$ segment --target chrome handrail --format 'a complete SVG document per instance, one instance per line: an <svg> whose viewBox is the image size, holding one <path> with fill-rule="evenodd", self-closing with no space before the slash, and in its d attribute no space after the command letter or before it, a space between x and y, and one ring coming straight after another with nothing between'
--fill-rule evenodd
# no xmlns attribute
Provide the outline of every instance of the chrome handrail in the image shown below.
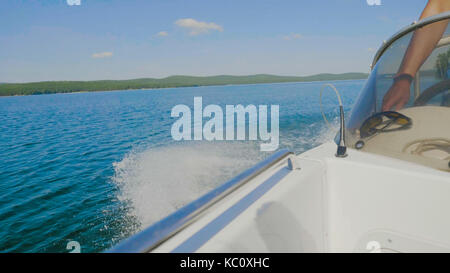
<svg viewBox="0 0 450 273"><path fill-rule="evenodd" d="M200 214L232 192L263 172L276 164L294 154L286 149L282 149L250 168L218 187L173 213L165 218L119 244L106 252L115 253L138 253L149 252L157 247L184 229L196 220Z"/></svg>

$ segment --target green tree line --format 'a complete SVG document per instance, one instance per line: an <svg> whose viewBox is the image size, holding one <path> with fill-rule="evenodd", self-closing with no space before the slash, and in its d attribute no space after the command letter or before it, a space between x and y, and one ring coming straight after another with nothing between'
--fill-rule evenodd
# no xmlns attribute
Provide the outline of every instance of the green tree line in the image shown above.
<svg viewBox="0 0 450 273"><path fill-rule="evenodd" d="M437 77L441 79L446 79L448 76L449 65L450 55L450 48L447 52L439 54L437 57L435 66L436 68Z"/></svg>
<svg viewBox="0 0 450 273"><path fill-rule="evenodd" d="M301 77L291 76L279 76L262 74L258 75L244 76L226 76L228 75L200 77L190 76L172 76L160 79L148 78L125 80L76 81L51 81L24 83L4 83L0 84L0 96L25 95L50 94L53 93L66 93L86 91L98 91L121 90L184 87L237 84L277 83L282 82L328 81L339 80L366 79L368 75L364 73L345 73L343 74L321 74Z"/></svg>

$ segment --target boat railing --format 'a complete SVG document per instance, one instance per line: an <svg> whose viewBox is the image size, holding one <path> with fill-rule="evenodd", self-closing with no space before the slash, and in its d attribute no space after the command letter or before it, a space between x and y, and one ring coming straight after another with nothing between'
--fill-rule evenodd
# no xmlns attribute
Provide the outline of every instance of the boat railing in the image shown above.
<svg viewBox="0 0 450 273"><path fill-rule="evenodd" d="M112 253L142 253L149 252L156 248L197 220L200 214L225 197L263 172L280 162L294 155L291 151L284 149L277 152L218 187L209 192L158 222L122 242L108 251Z"/></svg>

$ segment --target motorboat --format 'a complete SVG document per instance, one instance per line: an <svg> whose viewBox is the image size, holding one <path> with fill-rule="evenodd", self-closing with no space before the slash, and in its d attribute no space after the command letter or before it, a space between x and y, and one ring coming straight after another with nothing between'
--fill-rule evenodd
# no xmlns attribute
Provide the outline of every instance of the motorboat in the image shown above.
<svg viewBox="0 0 450 273"><path fill-rule="evenodd" d="M450 11L414 23L404 28L383 43L373 59L370 74L347 120L341 114L341 126L335 141L329 142L297 155L287 150L279 150L261 162L135 235L119 243L109 252L170 252L174 253L213 252L393 252L450 252L450 205L450 51ZM383 98L388 91L416 32L426 29L436 24L446 24L447 28L439 41L412 80L409 100L402 109L382 111Z"/></svg>

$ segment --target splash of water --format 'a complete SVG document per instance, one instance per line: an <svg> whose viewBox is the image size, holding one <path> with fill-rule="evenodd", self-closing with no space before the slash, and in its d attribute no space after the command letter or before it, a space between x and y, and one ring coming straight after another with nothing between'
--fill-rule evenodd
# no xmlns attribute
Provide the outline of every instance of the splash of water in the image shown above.
<svg viewBox="0 0 450 273"><path fill-rule="evenodd" d="M257 145L239 142L225 142L223 143L203 143L191 145L177 145L160 148L153 148L140 152L130 152L122 161L114 163L115 175L112 179L120 189L118 199L131 207L130 212L140 223L141 227L145 227L166 216L172 212L231 178L263 158L266 154L260 152Z"/></svg>
<svg viewBox="0 0 450 273"><path fill-rule="evenodd" d="M252 142L236 142L200 142L147 149L143 151L133 151L126 155L122 161L114 163L115 174L112 181L119 187L118 199L129 207L130 216L140 223L134 227L137 231L159 220L192 201L248 168L252 166L270 153L260 152L258 143ZM313 123L305 126L300 130L296 129L285 134L282 143L283 148L288 148L299 153L333 139L337 130L337 119L333 119L332 125L336 128L330 129L322 123Z"/></svg>

